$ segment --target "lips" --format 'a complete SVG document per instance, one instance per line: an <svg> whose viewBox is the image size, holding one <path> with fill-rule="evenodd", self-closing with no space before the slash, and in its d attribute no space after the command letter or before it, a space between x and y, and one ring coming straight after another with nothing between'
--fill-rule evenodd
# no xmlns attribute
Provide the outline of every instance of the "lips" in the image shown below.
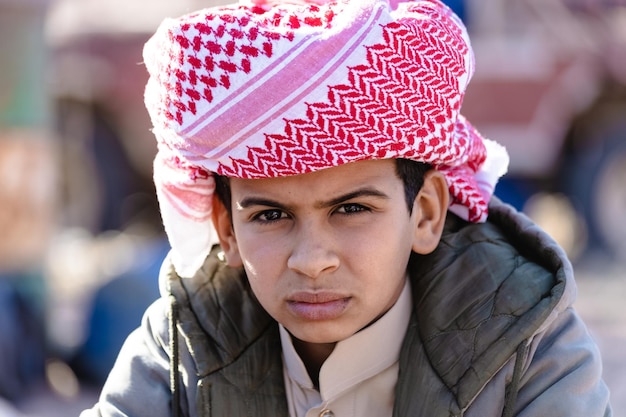
<svg viewBox="0 0 626 417"><path fill-rule="evenodd" d="M336 319L345 311L350 301L350 297L335 293L325 292L314 293L308 292L301 292L292 295L287 301L287 305L290 312L301 319L313 321L319 321Z"/></svg>

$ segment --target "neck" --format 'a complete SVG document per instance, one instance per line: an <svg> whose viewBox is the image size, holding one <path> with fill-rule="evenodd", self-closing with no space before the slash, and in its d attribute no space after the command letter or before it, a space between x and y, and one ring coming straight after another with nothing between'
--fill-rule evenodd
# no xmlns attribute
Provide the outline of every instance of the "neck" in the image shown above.
<svg viewBox="0 0 626 417"><path fill-rule="evenodd" d="M319 376L320 370L323 364L333 351L336 343L311 343L300 340L292 336L293 345L296 351L302 360L313 383L316 388L319 389Z"/></svg>

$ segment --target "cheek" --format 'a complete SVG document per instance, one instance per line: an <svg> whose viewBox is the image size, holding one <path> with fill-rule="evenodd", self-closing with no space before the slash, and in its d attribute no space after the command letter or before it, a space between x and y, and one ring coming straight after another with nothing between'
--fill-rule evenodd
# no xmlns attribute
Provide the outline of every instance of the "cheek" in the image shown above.
<svg viewBox="0 0 626 417"><path fill-rule="evenodd" d="M263 307L271 313L273 301L278 298L278 293L277 282L272 278L273 272L268 270L266 263L262 263L259 265L249 261L245 261L244 266L251 289Z"/></svg>
<svg viewBox="0 0 626 417"><path fill-rule="evenodd" d="M394 282L403 280L406 273L406 269L412 249L412 236L409 222L401 222L391 221L384 224L380 223L371 230L367 237L356 238L349 242L344 242L351 251L350 258L354 269L359 274L371 277L375 280L379 280L379 285L394 287Z"/></svg>
<svg viewBox="0 0 626 417"><path fill-rule="evenodd" d="M359 230L358 233L352 234L346 233L341 236L341 245L344 249L344 253L348 253L351 257L356 258L362 263L361 270L370 267L365 264L385 264L391 262L396 262L411 252L412 243L411 224L407 221L399 221L392 217L385 219L387 221L373 221L365 228Z"/></svg>
<svg viewBox="0 0 626 417"><path fill-rule="evenodd" d="M274 276L280 268L281 263L284 263L284 255L265 242L260 241L256 244L252 243L240 248L240 254L247 272L252 275L257 279L265 279L269 276Z"/></svg>
<svg viewBox="0 0 626 417"><path fill-rule="evenodd" d="M279 286L282 266L285 262L282 258L284 257L276 246L271 244L268 240L260 239L254 235L250 236L242 235L241 242L247 242L239 247L239 252L250 284L253 291L261 303L267 308L266 303L278 298L281 290Z"/></svg>

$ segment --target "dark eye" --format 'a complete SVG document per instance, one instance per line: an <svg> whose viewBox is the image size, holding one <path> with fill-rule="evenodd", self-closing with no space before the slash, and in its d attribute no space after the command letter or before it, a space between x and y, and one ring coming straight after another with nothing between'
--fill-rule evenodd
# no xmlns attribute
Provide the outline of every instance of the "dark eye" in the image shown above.
<svg viewBox="0 0 626 417"><path fill-rule="evenodd" d="M271 210L266 210L259 213L254 217L254 220L264 223L269 223L274 222L286 217L286 215L283 211L276 209L269 209Z"/></svg>
<svg viewBox="0 0 626 417"><path fill-rule="evenodd" d="M346 204L342 205L338 208L337 212L344 214L354 214L368 210L367 208L359 204L353 203L349 203L351 204Z"/></svg>

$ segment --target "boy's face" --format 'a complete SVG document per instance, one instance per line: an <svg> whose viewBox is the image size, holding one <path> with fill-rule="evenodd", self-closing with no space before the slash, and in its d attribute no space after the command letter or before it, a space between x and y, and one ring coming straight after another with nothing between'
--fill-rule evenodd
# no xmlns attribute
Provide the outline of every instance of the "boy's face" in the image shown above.
<svg viewBox="0 0 626 417"><path fill-rule="evenodd" d="M225 250L230 265L244 265L252 289L263 307L296 338L309 343L333 343L349 337L380 317L396 302L404 285L408 260L412 249L420 251L420 223L423 213L418 206L409 214L404 195L403 183L396 174L394 160L377 160L352 163L300 176L251 180L232 178L230 182L232 197L232 230L217 226L222 238L229 240Z"/></svg>

